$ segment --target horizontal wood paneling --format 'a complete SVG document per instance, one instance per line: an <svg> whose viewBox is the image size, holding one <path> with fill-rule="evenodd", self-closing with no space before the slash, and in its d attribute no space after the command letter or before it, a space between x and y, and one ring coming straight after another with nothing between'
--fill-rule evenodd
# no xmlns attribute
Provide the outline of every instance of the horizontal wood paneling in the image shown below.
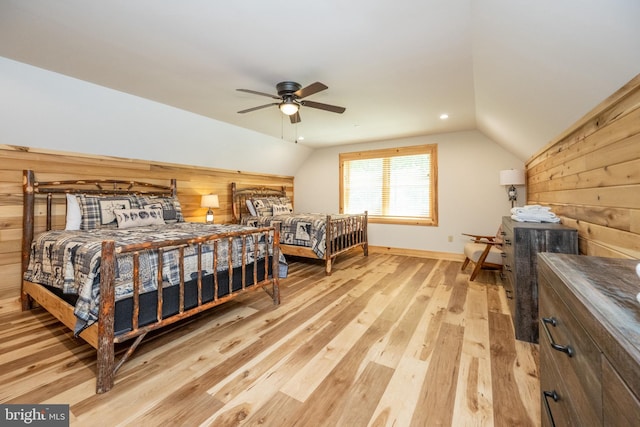
<svg viewBox="0 0 640 427"><path fill-rule="evenodd" d="M219 194L220 208L214 210L216 223L231 222L231 181L248 186L285 186L289 195L293 198L293 176L265 175L254 173L121 158L80 154L5 145L0 145L0 265L3 279L0 285L0 312L17 310L21 279L20 271L22 227L22 169L33 169L39 181L114 178L144 181L167 185L171 178L177 179L178 195L186 221L204 222L206 208L200 208L200 197L205 194ZM53 225L58 228L64 227L66 209L63 197L54 201ZM36 231L44 231L45 223L43 205L36 205Z"/></svg>
<svg viewBox="0 0 640 427"><path fill-rule="evenodd" d="M580 253L588 255L629 258L640 258L640 75L638 75L529 160L527 164L527 203L549 206L561 218L563 223L578 229L580 240Z"/></svg>

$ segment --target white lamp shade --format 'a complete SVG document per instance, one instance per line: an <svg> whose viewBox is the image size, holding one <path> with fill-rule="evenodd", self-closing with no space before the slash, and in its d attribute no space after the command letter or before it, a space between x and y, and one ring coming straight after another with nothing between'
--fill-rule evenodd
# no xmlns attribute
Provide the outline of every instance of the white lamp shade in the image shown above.
<svg viewBox="0 0 640 427"><path fill-rule="evenodd" d="M201 207L214 208L218 208L219 206L219 202L218 195L210 194L211 195L206 195L202 196L201 203Z"/></svg>
<svg viewBox="0 0 640 427"><path fill-rule="evenodd" d="M500 171L500 185L506 186L515 185L525 185L525 174L523 170L518 170L510 169L508 170L504 170Z"/></svg>
<svg viewBox="0 0 640 427"><path fill-rule="evenodd" d="M286 101L278 105L283 114L288 115L292 115L298 112L299 106L295 103L291 101Z"/></svg>

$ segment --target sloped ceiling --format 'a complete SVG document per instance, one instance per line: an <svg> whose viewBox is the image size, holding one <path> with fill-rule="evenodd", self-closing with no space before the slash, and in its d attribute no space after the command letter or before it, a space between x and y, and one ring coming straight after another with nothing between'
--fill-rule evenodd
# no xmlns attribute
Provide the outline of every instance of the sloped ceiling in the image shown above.
<svg viewBox="0 0 640 427"><path fill-rule="evenodd" d="M263 0L219 1L121 0L99 1L75 0L0 0L0 56L184 109L217 120L314 147L474 129L479 130L524 161L614 91L640 72L640 3L635 0L399 0L341 0L305 1ZM274 101L268 98L236 91L237 87L274 94L276 82L294 80L305 86L319 80L330 88L307 98L314 101L343 106L347 109L343 115L301 107L302 122L294 126L275 106L240 115L237 111ZM443 113L450 115L446 121L438 117Z"/></svg>

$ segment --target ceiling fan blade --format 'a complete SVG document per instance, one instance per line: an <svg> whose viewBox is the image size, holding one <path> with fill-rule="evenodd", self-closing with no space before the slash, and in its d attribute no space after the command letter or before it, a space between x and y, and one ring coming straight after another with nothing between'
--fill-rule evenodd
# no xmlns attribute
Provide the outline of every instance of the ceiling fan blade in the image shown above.
<svg viewBox="0 0 640 427"><path fill-rule="evenodd" d="M235 89L238 91L254 94L264 96L270 97L271 98L280 100L282 98L281 97L274 95L261 92L257 91L250 90L246 89Z"/></svg>
<svg viewBox="0 0 640 427"><path fill-rule="evenodd" d="M299 112L297 112L294 114L289 116L290 118L291 123L293 124L301 122L301 118Z"/></svg>
<svg viewBox="0 0 640 427"><path fill-rule="evenodd" d="M322 83L318 82L316 82L309 85L304 88L298 90L293 94L299 98L304 98L311 95L326 89L328 89L328 87Z"/></svg>
<svg viewBox="0 0 640 427"><path fill-rule="evenodd" d="M347 108L322 103L311 101L301 101L301 104L306 107L309 107L328 111L336 113L340 113L340 114L347 110L345 109Z"/></svg>
<svg viewBox="0 0 640 427"><path fill-rule="evenodd" d="M270 103L268 104L267 104L239 111L237 112L240 113L240 114L250 112L261 109L269 107L274 105L278 105L278 103Z"/></svg>

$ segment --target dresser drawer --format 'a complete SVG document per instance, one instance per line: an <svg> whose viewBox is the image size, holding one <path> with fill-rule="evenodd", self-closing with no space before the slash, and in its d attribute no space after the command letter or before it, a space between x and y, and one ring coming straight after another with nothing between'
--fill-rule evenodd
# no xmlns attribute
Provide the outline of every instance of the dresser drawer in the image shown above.
<svg viewBox="0 0 640 427"><path fill-rule="evenodd" d="M562 376L564 388L569 391L565 397L568 402L568 410L572 420L578 421L577 425L598 425L602 423L602 395L600 350L571 313L567 307L543 276L539 279L540 302L540 344L541 360L552 359ZM547 381L546 376L555 374L542 371L542 377Z"/></svg>
<svg viewBox="0 0 640 427"><path fill-rule="evenodd" d="M604 355L602 358L602 382L607 385L603 389L603 417L605 426L630 426L637 425L640 421L640 401L627 386Z"/></svg>
<svg viewBox="0 0 640 427"><path fill-rule="evenodd" d="M510 312L512 316L516 309L515 304L515 291L513 283L513 277L512 273L503 273L503 279L502 281L506 296L506 297Z"/></svg>
<svg viewBox="0 0 640 427"><path fill-rule="evenodd" d="M540 351L540 372L544 373L540 380L541 401L542 405L541 418L541 426L569 426L573 425L571 421L569 394L554 361L555 356L548 351Z"/></svg>

